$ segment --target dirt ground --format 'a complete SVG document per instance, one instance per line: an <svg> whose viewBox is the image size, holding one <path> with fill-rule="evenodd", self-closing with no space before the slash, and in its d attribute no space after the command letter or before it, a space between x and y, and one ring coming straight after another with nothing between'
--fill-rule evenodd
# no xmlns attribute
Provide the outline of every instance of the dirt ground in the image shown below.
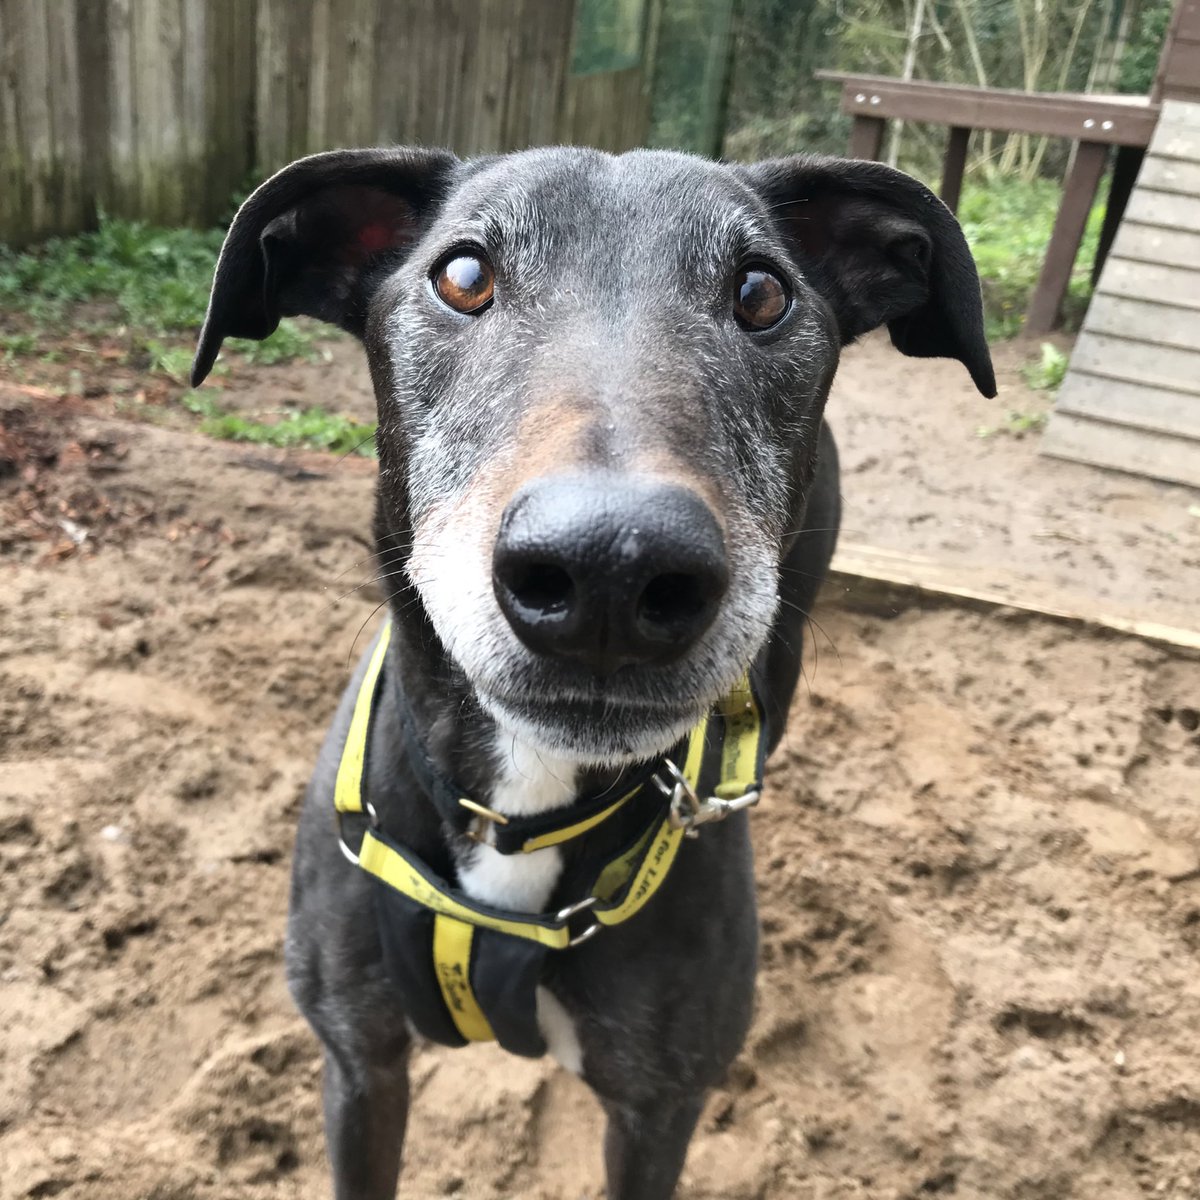
<svg viewBox="0 0 1200 1200"><path fill-rule="evenodd" d="M914 606L889 617L825 605L817 647L754 826L760 882L763 961L754 1031L727 1084L708 1105L679 1194L687 1200L1002 1200L1195 1200L1200 1183L1200 663L1145 643L1005 613ZM103 399L56 402L0 385L0 1198L235 1200L325 1197L316 1045L290 1004L281 977L281 943L293 822L309 766L375 602L367 559L372 463L257 450L112 418ZM952 365L906 362L869 343L847 361L831 411L846 460L847 534L858 540L1055 576L1062 587L1194 627L1200 533L1193 493L1037 459L1033 440L974 433L1039 398L972 399ZM599 1115L585 1088L548 1061L526 1062L488 1048L418 1052L404 1195L573 1200L600 1197ZM227 399L256 409L293 400L368 414L363 378L350 343L335 343L333 364L241 374ZM1015 378L1018 351L1004 349L1000 378Z"/></svg>

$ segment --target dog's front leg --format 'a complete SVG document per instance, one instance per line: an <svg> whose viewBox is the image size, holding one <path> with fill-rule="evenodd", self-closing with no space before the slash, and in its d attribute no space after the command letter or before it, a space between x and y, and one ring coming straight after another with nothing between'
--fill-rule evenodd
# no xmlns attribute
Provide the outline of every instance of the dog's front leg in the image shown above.
<svg viewBox="0 0 1200 1200"><path fill-rule="evenodd" d="M407 1046L389 1060L382 1047L379 1061L344 1061L334 1050L326 1049L323 1095L327 1143L336 1200L392 1200L396 1194L409 1102Z"/></svg>
<svg viewBox="0 0 1200 1200"><path fill-rule="evenodd" d="M703 1096L668 1096L655 1101L640 1102L636 1105L604 1103L607 1120L605 1139L605 1158L608 1200L668 1200L674 1193L703 1103Z"/></svg>

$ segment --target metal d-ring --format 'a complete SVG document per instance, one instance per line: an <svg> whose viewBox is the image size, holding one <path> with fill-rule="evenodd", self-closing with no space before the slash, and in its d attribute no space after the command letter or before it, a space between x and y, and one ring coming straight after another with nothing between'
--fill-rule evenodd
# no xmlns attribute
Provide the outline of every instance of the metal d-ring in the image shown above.
<svg viewBox="0 0 1200 1200"><path fill-rule="evenodd" d="M361 864L359 854L352 850L344 838L344 819L346 814L339 809L336 813L338 845L343 855L351 864L357 866ZM378 827L378 820L376 810L368 800L365 804L365 812L372 827Z"/></svg>
<svg viewBox="0 0 1200 1200"><path fill-rule="evenodd" d="M673 829L682 829L687 837L694 838L698 836L699 826L710 822L723 820L731 814L756 805L760 798L760 790L752 787L740 796L728 799L718 797L700 798L674 762L666 758L664 765L668 780L657 774L652 778L660 791L670 799L669 821Z"/></svg>
<svg viewBox="0 0 1200 1200"><path fill-rule="evenodd" d="M555 922L564 923L577 913L590 910L594 907L598 900L597 896L593 895L560 909L554 916ZM567 944L567 948L575 947L587 941L598 933L602 927L600 921L595 921L583 931L570 939Z"/></svg>

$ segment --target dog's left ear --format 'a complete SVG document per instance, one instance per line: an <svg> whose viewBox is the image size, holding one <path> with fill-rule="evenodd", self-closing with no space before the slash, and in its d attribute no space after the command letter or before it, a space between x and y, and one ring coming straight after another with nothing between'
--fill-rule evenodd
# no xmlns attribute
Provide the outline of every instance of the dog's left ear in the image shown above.
<svg viewBox="0 0 1200 1200"><path fill-rule="evenodd" d="M958 221L931 191L912 177L879 163L812 156L764 161L742 169L742 175L763 198L810 282L832 306L844 345L886 322L894 345L904 354L921 357L953 357L965 365L980 393L992 398L997 390L984 330L980 285L975 265Z"/></svg>
<svg viewBox="0 0 1200 1200"><path fill-rule="evenodd" d="M275 330L282 315L311 315L362 336L372 295L387 273L401 263L438 208L458 160L448 151L419 148L373 148L324 152L294 162L258 187L239 209L225 239L216 268L208 310L192 368L191 385L198 386L212 368L224 337L266 338Z"/></svg>

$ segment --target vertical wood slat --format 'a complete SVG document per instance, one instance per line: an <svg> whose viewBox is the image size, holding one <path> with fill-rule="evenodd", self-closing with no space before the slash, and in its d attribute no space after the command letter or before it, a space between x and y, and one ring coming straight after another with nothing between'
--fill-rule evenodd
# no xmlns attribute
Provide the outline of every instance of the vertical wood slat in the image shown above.
<svg viewBox="0 0 1200 1200"><path fill-rule="evenodd" d="M576 0L0 0L0 239L17 244L93 225L97 210L162 223L211 222L223 214L235 189L299 156L335 146L410 143L444 145L463 155L574 141L619 151L643 141L648 121L648 65L576 78L569 74Z"/></svg>

